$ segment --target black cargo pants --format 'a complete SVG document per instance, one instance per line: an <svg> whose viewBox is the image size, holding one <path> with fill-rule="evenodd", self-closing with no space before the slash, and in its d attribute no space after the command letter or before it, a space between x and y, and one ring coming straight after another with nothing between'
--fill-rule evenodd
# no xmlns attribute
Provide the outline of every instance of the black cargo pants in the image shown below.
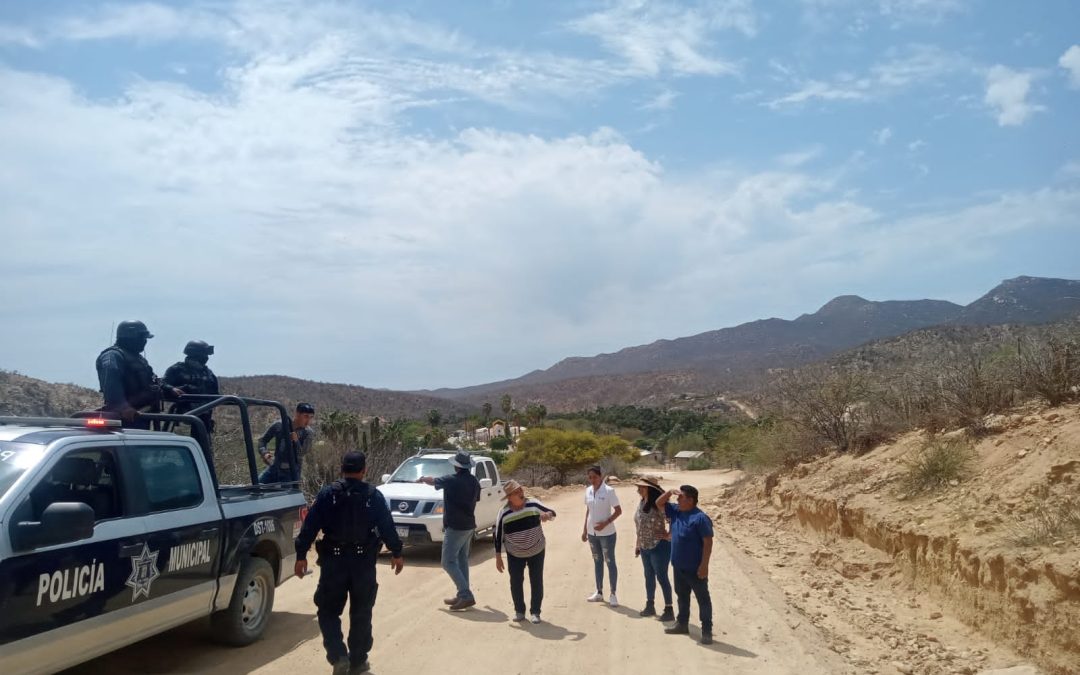
<svg viewBox="0 0 1080 675"><path fill-rule="evenodd" d="M372 612L377 593L376 569L377 551L373 550L361 553L355 550L346 550L337 555L332 554L320 554L321 572L314 598L317 609L317 617L328 661L332 664L347 655L352 665L359 665L367 658L372 646ZM348 598L350 625L347 649L343 637L340 618Z"/></svg>

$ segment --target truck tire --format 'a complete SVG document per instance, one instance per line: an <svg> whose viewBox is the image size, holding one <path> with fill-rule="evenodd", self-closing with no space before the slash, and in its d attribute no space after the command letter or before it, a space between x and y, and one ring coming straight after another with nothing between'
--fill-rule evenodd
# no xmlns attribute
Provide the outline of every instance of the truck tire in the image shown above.
<svg viewBox="0 0 1080 675"><path fill-rule="evenodd" d="M272 567L265 559L253 556L247 558L241 565L236 583L229 606L211 616L211 628L215 639L225 644L233 646L245 646L254 642L261 637L268 623L272 612L275 588L275 577Z"/></svg>

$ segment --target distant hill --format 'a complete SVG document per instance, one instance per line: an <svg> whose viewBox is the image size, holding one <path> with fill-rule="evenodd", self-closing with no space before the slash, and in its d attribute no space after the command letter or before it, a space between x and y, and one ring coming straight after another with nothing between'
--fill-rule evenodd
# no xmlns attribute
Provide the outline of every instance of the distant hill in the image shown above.
<svg viewBox="0 0 1080 675"><path fill-rule="evenodd" d="M396 417L424 418L430 409L437 409L445 416L464 416L478 411L477 407L466 402L443 399L428 395L369 388L345 384L325 383L278 375L231 377L221 378L221 389L230 393L281 401L291 405L301 402L310 402L319 410L337 409L396 418Z"/></svg>
<svg viewBox="0 0 1080 675"><path fill-rule="evenodd" d="M458 389L441 389L423 393L480 404L509 392L515 399L541 401L554 411L616 403L659 404L683 394L705 391L737 391L749 388L770 368L790 367L824 359L834 354L876 340L897 336L932 326L1020 324L1046 323L1080 315L1080 281L1022 277L1007 280L967 307L940 300L872 301L853 295L838 296L816 311L791 320L771 318L673 340L662 340L608 354L564 359L547 370L539 370L515 379Z"/></svg>
<svg viewBox="0 0 1080 675"><path fill-rule="evenodd" d="M101 397L99 392L72 384L58 384L50 383L13 372L0 370L0 415L59 416L68 416L78 411L96 408L101 405Z"/></svg>
<svg viewBox="0 0 1080 675"><path fill-rule="evenodd" d="M1080 315L1080 281L1022 276L1004 282L966 307L951 323L970 325L987 325L1013 323L1031 324L1048 323Z"/></svg>
<svg viewBox="0 0 1080 675"><path fill-rule="evenodd" d="M439 409L445 417L465 415L476 411L475 407L463 402L446 400L409 393L379 390L350 385L324 383L280 376L252 376L248 377L221 378L221 390L226 393L282 401L291 406L300 401L312 403L319 410L337 409L389 417L423 418L431 408ZM15 373L0 370L0 414L25 415L67 416L79 410L92 409L101 405L101 394L95 390L70 384L54 384Z"/></svg>

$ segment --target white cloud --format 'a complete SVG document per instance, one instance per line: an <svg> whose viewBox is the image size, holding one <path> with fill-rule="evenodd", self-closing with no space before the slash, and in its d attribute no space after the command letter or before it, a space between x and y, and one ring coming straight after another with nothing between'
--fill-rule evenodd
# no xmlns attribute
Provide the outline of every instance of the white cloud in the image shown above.
<svg viewBox="0 0 1080 675"><path fill-rule="evenodd" d="M862 74L840 73L828 81L817 79L803 81L793 78L798 88L793 92L773 99L766 104L773 109L799 105L813 100L830 101L863 101L880 100L915 87L931 85L953 75L970 71L972 64L964 57L931 45L913 44L901 49L893 49L888 52L885 59L873 65Z"/></svg>
<svg viewBox="0 0 1080 675"><path fill-rule="evenodd" d="M687 75L726 75L739 71L735 62L710 54L714 50L713 38L718 32L734 30L749 36L756 34L756 18L750 0L704 0L690 7L664 0L617 0L607 9L570 21L567 25L573 31L598 38L607 49L623 58L632 68L644 74L655 76L664 71Z"/></svg>
<svg viewBox="0 0 1080 675"><path fill-rule="evenodd" d="M778 163L782 166L788 168L795 168L800 167L808 163L821 156L826 148L820 145L814 145L799 150L783 154L778 157Z"/></svg>
<svg viewBox="0 0 1080 675"><path fill-rule="evenodd" d="M665 90L658 94L640 107L643 110L649 110L653 111L668 110L672 108L675 101L680 95L679 93L671 90Z"/></svg>
<svg viewBox="0 0 1080 675"><path fill-rule="evenodd" d="M879 10L882 15L897 24L922 23L938 24L950 15L964 12L967 8L968 0L879 0Z"/></svg>
<svg viewBox="0 0 1080 675"><path fill-rule="evenodd" d="M1063 53L1058 62L1061 68L1066 69L1070 84L1074 88L1080 88L1080 45L1072 45Z"/></svg>
<svg viewBox="0 0 1080 675"><path fill-rule="evenodd" d="M31 30L23 27L4 24L0 24L0 45L12 45L30 48L35 48L39 47L41 43Z"/></svg>
<svg viewBox="0 0 1080 675"><path fill-rule="evenodd" d="M884 127L874 133L874 142L878 145L885 145L890 141L893 136L893 130L889 127Z"/></svg>
<svg viewBox="0 0 1080 675"><path fill-rule="evenodd" d="M1032 114L1045 110L1044 106L1027 101L1035 74L1029 72L1017 71L1001 65L994 65L988 72L986 78L987 89L984 98L985 104L996 110L998 125L1003 126L1022 126Z"/></svg>
<svg viewBox="0 0 1080 675"><path fill-rule="evenodd" d="M909 152L916 153L927 147L928 143L922 139L916 139L916 140L909 142L907 146Z"/></svg>

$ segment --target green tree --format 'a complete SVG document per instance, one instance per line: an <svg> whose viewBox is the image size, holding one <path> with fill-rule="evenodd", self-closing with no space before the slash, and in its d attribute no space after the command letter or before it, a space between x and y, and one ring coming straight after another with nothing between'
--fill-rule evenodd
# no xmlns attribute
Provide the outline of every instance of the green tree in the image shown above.
<svg viewBox="0 0 1080 675"><path fill-rule="evenodd" d="M493 405L489 402L485 402L482 407L483 415L483 425L487 427L490 423L491 414L493 409Z"/></svg>
<svg viewBox="0 0 1080 675"><path fill-rule="evenodd" d="M559 484L565 484L568 476L598 462L605 457L615 457L629 462L638 455L623 439L613 436L600 436L587 432L543 428L529 430L518 439L516 451L509 456L506 465L507 471L511 472L526 467L547 467L554 471Z"/></svg>

